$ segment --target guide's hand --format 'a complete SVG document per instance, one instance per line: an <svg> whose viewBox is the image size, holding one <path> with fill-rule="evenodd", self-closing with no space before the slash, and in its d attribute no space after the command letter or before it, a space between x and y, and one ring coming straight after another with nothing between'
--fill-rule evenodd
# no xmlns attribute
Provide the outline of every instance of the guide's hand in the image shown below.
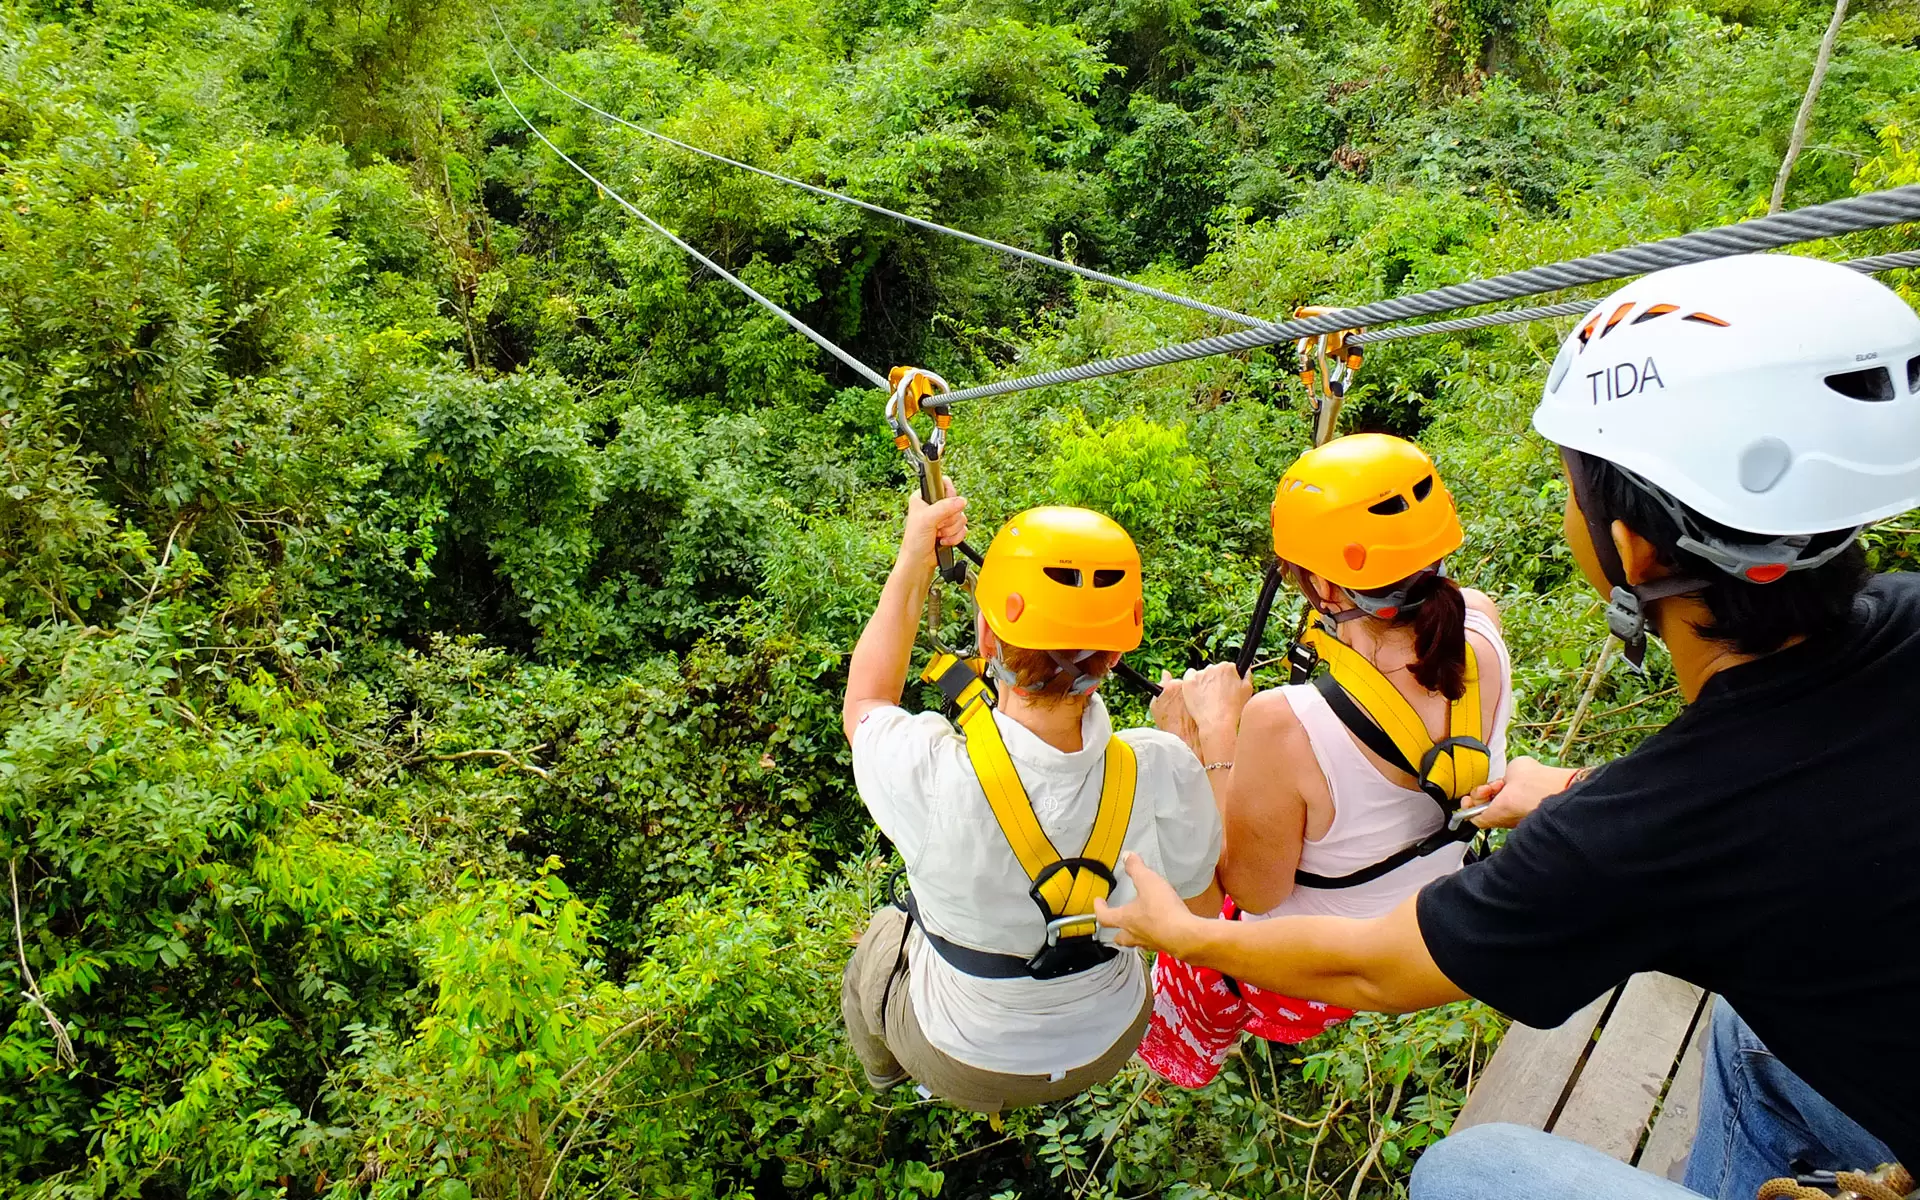
<svg viewBox="0 0 1920 1200"><path fill-rule="evenodd" d="M949 486L948 496L930 505L916 493L910 494L908 510L899 553L899 562L908 565L924 565L931 568L936 560L936 545L954 546L965 539L968 529L965 513L967 500L951 491Z"/></svg>
<svg viewBox="0 0 1920 1200"><path fill-rule="evenodd" d="M1473 823L1483 829L1515 827L1536 809L1544 799L1565 789L1579 772L1572 769L1549 767L1530 757L1524 756L1508 761L1504 778L1475 788L1462 803L1462 808L1491 803L1487 811L1473 818Z"/></svg>
<svg viewBox="0 0 1920 1200"><path fill-rule="evenodd" d="M1233 663L1218 663L1199 671L1189 671L1183 680L1185 706L1200 731L1224 736L1236 733L1242 712L1252 697L1254 689L1250 680L1241 676Z"/></svg>
<svg viewBox="0 0 1920 1200"><path fill-rule="evenodd" d="M1127 852L1121 861L1136 890L1136 897L1125 905L1114 906L1101 899L1095 899L1095 913L1101 924L1121 930L1116 939L1121 946L1138 946L1157 951L1163 950L1179 958L1187 944L1195 922L1202 920L1190 913L1172 886L1147 866L1137 853Z"/></svg>
<svg viewBox="0 0 1920 1200"><path fill-rule="evenodd" d="M1198 729L1186 707L1183 683L1163 670L1160 681L1161 693L1150 702L1149 711L1156 728L1179 737L1198 755L1199 751Z"/></svg>

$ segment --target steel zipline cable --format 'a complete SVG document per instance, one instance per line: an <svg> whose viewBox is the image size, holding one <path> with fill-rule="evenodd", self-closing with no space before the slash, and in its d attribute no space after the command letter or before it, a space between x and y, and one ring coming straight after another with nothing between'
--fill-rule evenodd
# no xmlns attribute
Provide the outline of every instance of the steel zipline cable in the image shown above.
<svg viewBox="0 0 1920 1200"><path fill-rule="evenodd" d="M1585 314L1601 301L1595 298L1534 307L1489 313L1428 323L1369 330L1353 335L1348 339L1352 344L1367 345L1437 334L1461 332L1482 328ZM1920 267L1920 251L1905 251L1845 261L1841 265L1863 273L1875 273L1892 270Z"/></svg>
<svg viewBox="0 0 1920 1200"><path fill-rule="evenodd" d="M656 232L852 369L884 392L890 388L887 379L653 219L566 154L530 121L515 102L498 75L490 51L482 47L491 74L502 96L529 131L565 162L602 192Z"/></svg>
<svg viewBox="0 0 1920 1200"><path fill-rule="evenodd" d="M565 88L533 66L509 34L496 9L488 8L504 43L529 73L554 92L607 120L681 150L841 203L925 230L949 236L988 249L1067 272L1089 280L1192 309L1251 328L1267 328L1270 321L1081 266L871 203L741 161L672 137L605 110Z"/></svg>
<svg viewBox="0 0 1920 1200"><path fill-rule="evenodd" d="M1920 219L1920 185L1910 185L1598 254L1297 319L1222 335L950 392L948 401L982 398L1081 381L1263 347L1325 333L1407 319L1629 276L1718 257L1775 249L1787 245Z"/></svg>

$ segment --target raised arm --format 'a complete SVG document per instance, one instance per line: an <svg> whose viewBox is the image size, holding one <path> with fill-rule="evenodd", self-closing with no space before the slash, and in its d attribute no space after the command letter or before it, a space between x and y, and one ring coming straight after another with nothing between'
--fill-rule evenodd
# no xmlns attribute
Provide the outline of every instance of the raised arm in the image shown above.
<svg viewBox="0 0 1920 1200"><path fill-rule="evenodd" d="M956 545L966 537L965 499L953 494L929 506L915 493L910 499L900 550L883 588L880 600L856 645L849 666L847 691L843 703L843 730L850 743L861 720L875 708L899 704L928 589L936 571L935 545Z"/></svg>

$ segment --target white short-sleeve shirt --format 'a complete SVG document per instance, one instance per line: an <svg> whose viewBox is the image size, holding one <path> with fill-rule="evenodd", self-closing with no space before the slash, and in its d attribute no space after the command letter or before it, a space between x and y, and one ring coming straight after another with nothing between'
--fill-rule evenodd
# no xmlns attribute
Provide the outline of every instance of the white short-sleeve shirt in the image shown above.
<svg viewBox="0 0 1920 1200"><path fill-rule="evenodd" d="M852 745L856 785L873 818L900 851L922 920L932 932L962 945L999 953L1033 955L1044 941L1044 916L1029 894L1030 882L989 808L958 730L939 713L910 714L896 706L871 711L856 730ZM910 1002L927 1039L946 1054L980 1069L1019 1074L1055 1074L1095 1061L1126 1032L1144 1000L1147 983L1138 955L1126 952L1091 970L1057 980L987 979L966 975L945 962L916 931L909 942ZM1137 758L1136 799L1123 843L1188 898L1210 886L1222 846L1222 828L1204 771L1187 746L1172 735L1146 728L1121 731ZM996 711L994 719L1044 832L1064 856L1083 848L1098 810L1111 723L1101 698L1090 698L1082 724L1083 749L1068 754L1051 746L1016 721ZM1112 902L1131 900L1133 888L1124 871L1119 871Z"/></svg>

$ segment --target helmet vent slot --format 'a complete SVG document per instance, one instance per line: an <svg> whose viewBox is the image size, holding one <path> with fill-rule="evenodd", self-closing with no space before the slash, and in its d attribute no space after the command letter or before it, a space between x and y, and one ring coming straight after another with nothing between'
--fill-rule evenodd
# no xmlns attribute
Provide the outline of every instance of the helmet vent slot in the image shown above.
<svg viewBox="0 0 1920 1200"><path fill-rule="evenodd" d="M1416 502L1424 501L1431 493L1435 478L1429 474L1415 484L1411 490L1412 496Z"/></svg>
<svg viewBox="0 0 1920 1200"><path fill-rule="evenodd" d="M1096 589L1112 587L1123 581L1127 573L1124 569L1107 568L1109 569L1096 569L1093 573L1093 585Z"/></svg>
<svg viewBox="0 0 1920 1200"><path fill-rule="evenodd" d="M1407 512L1411 506L1403 495L1396 494L1369 506L1368 511L1378 515L1394 515Z"/></svg>
<svg viewBox="0 0 1920 1200"><path fill-rule="evenodd" d="M1077 568L1050 566L1043 568L1045 575L1054 581L1068 587L1079 588L1082 584L1082 572Z"/></svg>
<svg viewBox="0 0 1920 1200"><path fill-rule="evenodd" d="M1883 365L1825 376L1825 381L1828 387L1839 394L1862 401L1882 402L1894 400L1896 394L1891 373Z"/></svg>
<svg viewBox="0 0 1920 1200"><path fill-rule="evenodd" d="M1909 359L1907 365L1907 377L1909 392L1920 392L1920 355Z"/></svg>

